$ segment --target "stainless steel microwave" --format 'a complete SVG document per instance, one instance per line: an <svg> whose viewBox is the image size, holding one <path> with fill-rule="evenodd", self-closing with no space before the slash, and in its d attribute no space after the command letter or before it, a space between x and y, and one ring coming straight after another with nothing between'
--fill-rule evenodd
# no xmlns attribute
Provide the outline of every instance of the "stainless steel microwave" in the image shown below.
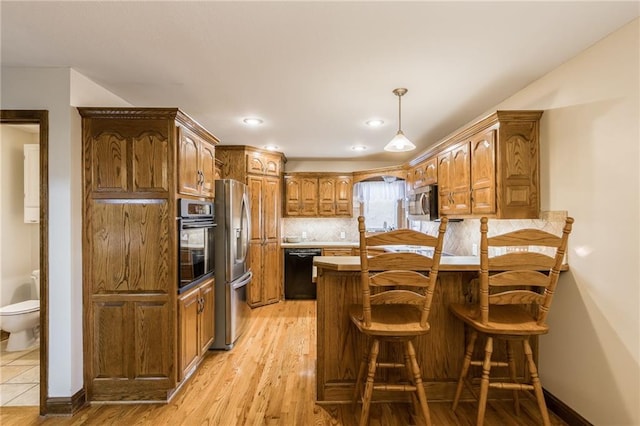
<svg viewBox="0 0 640 426"><path fill-rule="evenodd" d="M429 185L424 187L416 189L414 193L409 194L406 205L407 217L411 220L432 221L438 219L438 194L437 185Z"/></svg>

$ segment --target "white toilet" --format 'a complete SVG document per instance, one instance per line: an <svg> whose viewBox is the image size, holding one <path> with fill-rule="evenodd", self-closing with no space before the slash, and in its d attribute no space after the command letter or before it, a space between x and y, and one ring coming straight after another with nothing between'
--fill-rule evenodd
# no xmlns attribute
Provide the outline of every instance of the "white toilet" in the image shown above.
<svg viewBox="0 0 640 426"><path fill-rule="evenodd" d="M40 303L39 299L40 285L40 271L35 269L32 273L31 278L35 286L36 300L29 300L5 306L0 308L0 328L10 333L6 349L8 351L19 351L27 349L36 343L37 339L36 329L39 325Z"/></svg>

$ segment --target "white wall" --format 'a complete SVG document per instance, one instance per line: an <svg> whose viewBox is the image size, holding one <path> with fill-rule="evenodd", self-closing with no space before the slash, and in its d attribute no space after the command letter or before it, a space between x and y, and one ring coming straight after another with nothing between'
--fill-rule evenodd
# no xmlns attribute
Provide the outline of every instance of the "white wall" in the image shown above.
<svg viewBox="0 0 640 426"><path fill-rule="evenodd" d="M23 145L39 143L39 135L14 126L6 125L0 125L0 189L1 204L0 217L0 306L11 304L31 299L36 297L34 286L30 277L32 270L39 267L39 224L24 223L24 178Z"/></svg>
<svg viewBox="0 0 640 426"><path fill-rule="evenodd" d="M542 210L566 210L576 220L570 239L569 262L571 271L562 274L549 319L551 333L540 339L540 373L544 387L592 423L604 425L640 425L640 291L640 211L639 206L640 184L640 19L632 22L503 102L494 109L544 109L541 124L541 158Z"/></svg>
<svg viewBox="0 0 640 426"><path fill-rule="evenodd" d="M83 387L82 331L82 317L81 208L81 132L79 115L71 102L85 98L84 94L90 93L89 97L98 104L106 106L127 106L127 102L117 97L67 68L3 68L1 76L1 109L44 109L49 111L49 288L49 397L70 397Z"/></svg>

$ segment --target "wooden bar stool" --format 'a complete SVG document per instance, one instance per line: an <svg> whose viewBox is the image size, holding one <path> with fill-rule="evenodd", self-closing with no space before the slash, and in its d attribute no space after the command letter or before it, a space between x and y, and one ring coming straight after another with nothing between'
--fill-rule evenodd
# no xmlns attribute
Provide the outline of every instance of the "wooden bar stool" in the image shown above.
<svg viewBox="0 0 640 426"><path fill-rule="evenodd" d="M467 379L470 366L482 366L482 372L477 420L477 425L483 425L489 388L513 390L515 410L519 415L518 391L533 391L545 425L549 425L550 421L530 342L530 336L546 334L549 330L546 320L558 280L574 218L567 218L561 237L536 229L524 229L488 238L488 219L484 216L481 220L480 268L478 304L450 304L450 311L464 322L470 331L469 338L452 408L457 409L464 382L471 387ZM513 352L513 343L522 343L529 376L529 383L517 383L516 368ZM495 339L506 341L507 362L492 360ZM472 360L475 344L479 334L486 335L485 354L483 360ZM507 367L511 381L490 381L491 367Z"/></svg>
<svg viewBox="0 0 640 426"><path fill-rule="evenodd" d="M369 345L360 366L354 392L354 403L358 400L366 371L366 383L362 397L361 426L367 425L374 390L412 392L412 400L416 413L421 412L427 424L431 424L426 395L422 381L422 376L412 341L418 336L429 332L431 326L427 322L437 278L447 218L443 218L436 237L412 230L401 229L366 237L364 216L358 218L359 224L362 298L362 304L350 306L350 317L358 330L367 336ZM373 383L378 367L383 368L397 368L407 373L407 382L385 383ZM403 353L402 360L378 361L381 341L400 345ZM406 245L421 246L420 253L406 252ZM393 246L405 246L405 251L400 247L394 250ZM383 245L388 252L381 251Z"/></svg>

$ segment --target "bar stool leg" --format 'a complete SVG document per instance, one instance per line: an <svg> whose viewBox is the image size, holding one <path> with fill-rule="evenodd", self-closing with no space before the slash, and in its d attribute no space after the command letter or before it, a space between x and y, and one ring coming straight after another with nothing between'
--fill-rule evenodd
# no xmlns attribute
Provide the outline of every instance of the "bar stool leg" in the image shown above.
<svg viewBox="0 0 640 426"><path fill-rule="evenodd" d="M481 381L480 395L477 420L477 426L481 426L483 425L488 395L489 384L489 380L491 365L491 358L493 350L493 338L488 336L485 347L485 357L483 363L483 369Z"/></svg>
<svg viewBox="0 0 640 426"><path fill-rule="evenodd" d="M532 351L528 337L523 341L524 351L528 365L534 391L542 417L544 426L550 426L550 421L543 393L536 366L532 355Z"/></svg>
<svg viewBox="0 0 640 426"><path fill-rule="evenodd" d="M407 339L406 344L406 350L409 354L414 381L418 398L427 426L431 426L431 422L429 410L426 395L422 381L420 368L417 362L415 350L413 345L411 341Z"/></svg>
<svg viewBox="0 0 640 426"><path fill-rule="evenodd" d="M374 379L376 368L376 364L379 351L379 340L373 337L370 351L367 378L363 400L360 422L360 426L365 426L368 424L368 420L374 384Z"/></svg>
<svg viewBox="0 0 640 426"><path fill-rule="evenodd" d="M356 379L352 401L352 403L354 410L359 398L361 397L361 390L365 372L369 357L371 341L368 337L366 343L366 348L363 354L359 368L358 374Z"/></svg>
<svg viewBox="0 0 640 426"><path fill-rule="evenodd" d="M507 350L507 359L509 366L510 375L513 382L516 383L516 367L514 357L513 345L510 340L506 340ZM520 416L519 391L514 389L513 391L514 405L514 409L517 416Z"/></svg>
<svg viewBox="0 0 640 426"><path fill-rule="evenodd" d="M464 383L468 374L469 369L474 348L477 337L477 331L471 331L469 341L466 348L465 357L463 363L452 406L452 409L454 412L457 408L462 391Z"/></svg>
<svg viewBox="0 0 640 426"><path fill-rule="evenodd" d="M405 366L407 377L411 385L415 386L413 379L413 370L411 364L411 360L408 352L405 345L403 349L405 364ZM416 414L417 416L420 411L421 413L421 407L415 392L412 392L410 395L415 416Z"/></svg>

